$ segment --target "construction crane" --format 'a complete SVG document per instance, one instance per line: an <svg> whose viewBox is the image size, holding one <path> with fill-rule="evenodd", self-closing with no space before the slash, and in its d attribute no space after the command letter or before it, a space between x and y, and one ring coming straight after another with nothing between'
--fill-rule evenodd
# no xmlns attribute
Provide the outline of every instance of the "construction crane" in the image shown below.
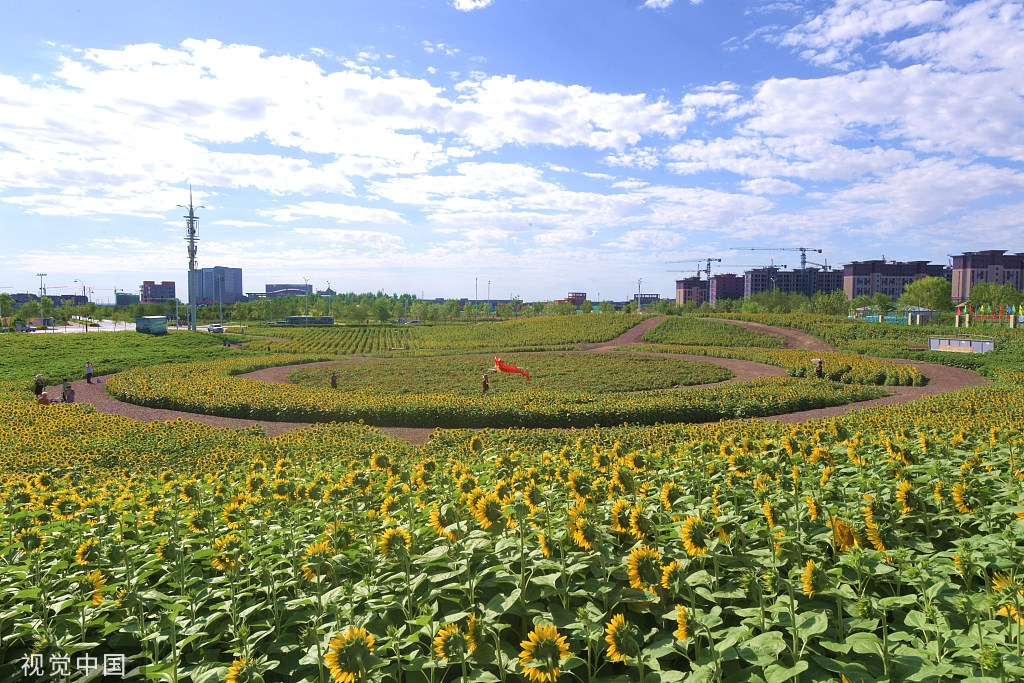
<svg viewBox="0 0 1024 683"><path fill-rule="evenodd" d="M807 253L823 253L822 249L815 248L799 247L778 248L762 247L749 248L731 248L735 250L781 251L800 251L800 289L803 294L810 296L806 289L808 289L806 281ZM811 264L815 266L820 264Z"/></svg>
<svg viewBox="0 0 1024 683"><path fill-rule="evenodd" d="M701 271L699 264L703 262L706 264L703 272L707 275L708 280L707 291L707 301L710 301L711 287L711 268L713 262L721 263L722 259L720 258L713 258L703 257L702 258L675 260L676 261L668 261L665 263L698 263L697 276L699 278Z"/></svg>
<svg viewBox="0 0 1024 683"><path fill-rule="evenodd" d="M719 267L723 270L737 268L786 268L786 264L730 264ZM691 261L699 265L695 275L699 278L702 272L706 272L708 276L707 295L707 300L710 305L711 291L711 282L710 269L703 271L699 268L700 261ZM670 270L666 272L676 272L683 273L692 272L685 270ZM690 261L682 261L686 263Z"/></svg>
<svg viewBox="0 0 1024 683"><path fill-rule="evenodd" d="M783 248L776 248L759 247L755 248L730 248L733 250L747 250L770 251L797 251L801 252L801 269L805 269L807 262L807 253L823 253L823 249L801 247Z"/></svg>

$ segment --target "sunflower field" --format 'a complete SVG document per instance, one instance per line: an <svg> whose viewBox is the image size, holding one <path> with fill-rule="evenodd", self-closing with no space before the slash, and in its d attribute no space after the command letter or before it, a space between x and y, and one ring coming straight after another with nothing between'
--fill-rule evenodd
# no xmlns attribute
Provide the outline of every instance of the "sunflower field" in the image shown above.
<svg viewBox="0 0 1024 683"><path fill-rule="evenodd" d="M643 334L642 341L653 343L692 346L736 347L760 347L773 348L785 346L785 342L781 337L749 330L737 324L695 317L668 317L651 330Z"/></svg>
<svg viewBox="0 0 1024 683"><path fill-rule="evenodd" d="M525 368L531 376L529 383L517 374L489 373L490 395L515 392L560 391L579 391L597 393L630 392L720 382L732 378L732 371L717 365L648 355L609 353L538 353L503 357L506 362ZM355 362L329 366L299 367L291 373L290 380L302 386L326 387L332 374L336 375L338 390L353 391L372 387L381 392L405 394L424 393L472 396L480 396L482 375L494 366L494 356L460 356Z"/></svg>
<svg viewBox="0 0 1024 683"><path fill-rule="evenodd" d="M470 323L466 322L416 326L338 326L314 328L292 327L261 328L258 332L272 337L270 341L251 342L249 346L257 350L297 354L368 355L388 357L393 356L467 353L554 350L572 348L582 344L608 341L623 334L643 320L644 316L632 314L608 315L542 316L495 322Z"/></svg>
<svg viewBox="0 0 1024 683"><path fill-rule="evenodd" d="M388 439L367 426L330 424L267 439L257 430L223 430L182 422L142 424L77 405L41 407L10 385L0 387L4 561L0 566L0 680L21 680L36 655L49 672L55 662L123 655L129 680L212 681L648 681L1008 681L1024 676L1021 657L1024 599L1024 502L1021 497L1024 402L1018 386L1000 384L793 426L761 421L571 430L441 431L422 449Z"/></svg>
<svg viewBox="0 0 1024 683"><path fill-rule="evenodd" d="M367 387L351 391L277 384L232 376L258 368L314 360L310 357L273 355L247 359L139 367L114 376L106 383L108 393L122 401L150 407L237 418L289 422L333 422L356 421L379 426L430 427L554 427L609 426L627 423L652 424L660 422L703 422L740 417L775 415L872 399L887 395L887 391L869 386L840 384L825 380L768 378L711 387L627 394L554 391L508 392L490 396L462 396L446 393L398 394Z"/></svg>
<svg viewBox="0 0 1024 683"><path fill-rule="evenodd" d="M769 349L750 347L687 346L658 344L639 344L620 347L621 350L744 359L784 368L790 377L814 377L816 365L814 359L822 359L824 377L832 381L850 384L860 384L906 386L919 386L925 381L919 369L912 365L850 353L811 351L794 349Z"/></svg>

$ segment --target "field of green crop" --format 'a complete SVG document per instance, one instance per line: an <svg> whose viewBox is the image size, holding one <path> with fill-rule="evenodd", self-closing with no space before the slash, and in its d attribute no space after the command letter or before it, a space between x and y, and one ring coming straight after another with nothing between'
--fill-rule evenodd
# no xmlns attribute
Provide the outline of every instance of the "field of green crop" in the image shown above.
<svg viewBox="0 0 1024 683"><path fill-rule="evenodd" d="M340 326L313 328L293 327L267 327L251 330L255 334L284 338L286 341L252 342L251 346L260 351L346 355L398 356L493 352L554 350L572 348L581 344L608 341L624 333L642 320L642 316L624 314L533 317L497 322L464 322L417 326Z"/></svg>
<svg viewBox="0 0 1024 683"><path fill-rule="evenodd" d="M338 391L355 391L372 389L378 392L402 394L445 394L455 396L477 396L481 394L482 375L487 372L490 387L488 395L501 395L506 393L568 391L595 393L629 392L719 382L732 378L732 373L723 367L711 364L632 354L590 353L586 354L544 353L505 356L503 360L529 371L531 382L518 374L488 373L494 365L494 356L479 356L420 359L401 359L347 363L335 366L299 367L291 373L290 379L301 386L326 388L332 373L336 375Z"/></svg>
<svg viewBox="0 0 1024 683"><path fill-rule="evenodd" d="M693 346L736 347L763 347L772 348L785 346L784 340L777 336L751 331L737 324L695 317L668 317L656 327L643 335L642 341L654 343Z"/></svg>
<svg viewBox="0 0 1024 683"><path fill-rule="evenodd" d="M993 384L796 424L727 418L789 411L880 395L876 380L906 383L887 364L862 355L838 376L850 385L806 378L804 350L667 345L724 354L762 354L799 376L706 388L628 393L628 381L657 382L693 366L645 364L632 380L628 353L503 355L552 382L584 377L576 359L601 358L620 392L590 395L528 391L495 394L490 405L453 385L437 396L369 390L374 371L367 369L359 391L267 384L232 374L337 355L328 349L301 356L231 351L187 335L173 365L153 365L171 346L135 346L151 338L98 334L127 368L107 385L124 400L226 414L247 409L269 419L346 415L357 398L369 416L435 417L441 405L484 416L488 430L441 430L420 448L354 422L322 424L268 439L259 428L234 430L181 421L147 423L97 412L85 404L38 406L24 386L46 355L3 356L11 382L0 382L0 681L83 680L81 665L123 656L128 680L248 683L538 683L739 683L1000 683L1024 679L1024 368L1004 354ZM476 358L369 360L350 367L408 365L409 373L378 374L380 386L430 381L449 364ZM573 428L496 428L509 416ZM844 367L843 353L826 358L830 376ZM622 411L608 416L590 411L601 404ZM64 661L71 675L51 674Z"/></svg>

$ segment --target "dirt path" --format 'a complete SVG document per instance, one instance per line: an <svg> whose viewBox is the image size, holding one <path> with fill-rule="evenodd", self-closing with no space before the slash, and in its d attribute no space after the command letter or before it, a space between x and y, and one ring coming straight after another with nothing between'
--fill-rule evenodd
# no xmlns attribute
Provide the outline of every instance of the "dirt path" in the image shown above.
<svg viewBox="0 0 1024 683"><path fill-rule="evenodd" d="M754 322L717 318L707 318L716 321L736 324L752 331L783 338L790 349L804 349L814 351L833 352L838 351L837 347L831 345L807 333L790 328L774 327Z"/></svg>
<svg viewBox="0 0 1024 683"><path fill-rule="evenodd" d="M122 402L108 395L105 388L107 376L88 384L83 380L72 383L75 389L77 402L91 404L100 412L148 422L178 420L192 421L216 427L233 428L262 427L269 437L308 427L311 423L257 421L189 413L174 410L150 408ZM987 385L989 381L972 371L932 364L890 359L894 362L918 367L926 379L926 385L919 387L891 387L893 393L889 396L869 401L762 418L787 423L796 423L814 419L840 416L855 410L883 405L894 405L911 401L924 396L946 393L969 387ZM782 368L740 359L728 359L694 355L633 351L638 353L676 358L689 361L715 363L735 373L732 381L748 381L762 377L786 376ZM837 349L806 333L749 322L721 319L756 331L783 337L791 348L825 351L833 351ZM642 335L662 321L664 317L655 317L644 321L617 338L606 342L581 345L581 352L607 352L621 346L640 343ZM431 428L380 427L381 432L417 445L424 445L435 430ZM283 384L291 383L289 377L296 365L262 369L239 377ZM323 361L303 365L316 366L343 365L347 363L395 359L380 359L365 357L354 357L341 361ZM60 395L60 386L47 388L51 397ZM574 353L562 350L558 353Z"/></svg>

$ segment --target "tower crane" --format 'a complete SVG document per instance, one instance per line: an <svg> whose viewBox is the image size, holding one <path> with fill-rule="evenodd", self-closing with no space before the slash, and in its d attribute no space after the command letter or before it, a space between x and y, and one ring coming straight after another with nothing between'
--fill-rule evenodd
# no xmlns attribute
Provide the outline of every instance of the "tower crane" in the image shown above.
<svg viewBox="0 0 1024 683"><path fill-rule="evenodd" d="M711 297L711 263L716 262L721 263L722 259L701 258L703 259L695 259L675 261L669 261L665 263L694 263L699 264L695 275L699 278L702 272L707 275L707 296L706 300L710 303ZM778 265L774 264L770 265L758 264L730 264L726 266L720 266L720 268L757 268L776 267L787 268L785 264ZM670 270L666 272L691 272L682 270ZM701 263L705 263L705 267L703 270L699 267Z"/></svg>
<svg viewBox="0 0 1024 683"><path fill-rule="evenodd" d="M764 247L756 247L752 248L749 247L745 248L732 248L736 250L780 251L796 251L800 252L800 289L803 294L810 296L806 289L808 289L806 281L807 253L823 253L823 250L818 248L798 247L786 247L782 248ZM815 266L820 264L811 264Z"/></svg>

